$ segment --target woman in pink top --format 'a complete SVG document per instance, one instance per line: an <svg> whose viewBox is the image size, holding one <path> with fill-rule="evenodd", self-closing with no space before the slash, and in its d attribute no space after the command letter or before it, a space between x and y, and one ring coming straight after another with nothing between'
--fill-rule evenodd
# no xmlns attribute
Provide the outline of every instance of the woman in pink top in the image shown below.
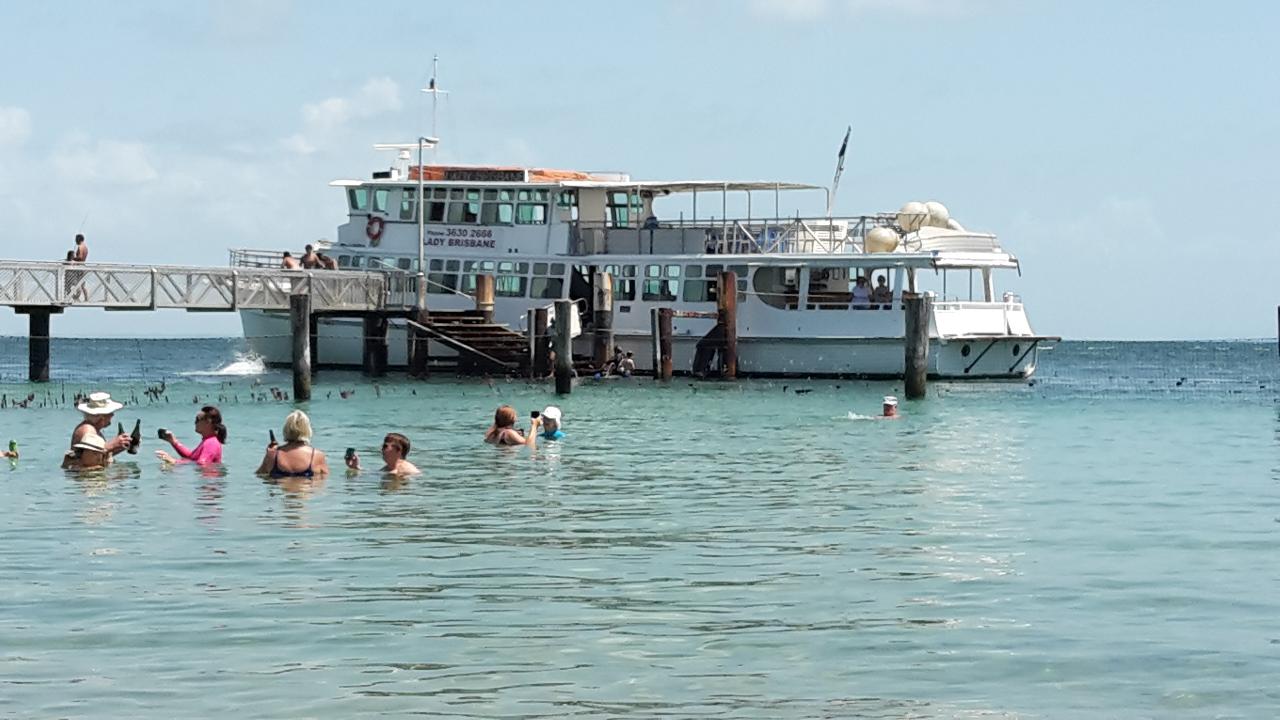
<svg viewBox="0 0 1280 720"><path fill-rule="evenodd" d="M218 408L214 406L204 406L195 418L195 429L201 436L201 441L193 450L189 450L178 441L172 432L165 431L165 438L173 447L179 457L176 458L163 451L156 451L156 456L168 463L187 461L202 465L222 462L222 444L226 441L227 431Z"/></svg>

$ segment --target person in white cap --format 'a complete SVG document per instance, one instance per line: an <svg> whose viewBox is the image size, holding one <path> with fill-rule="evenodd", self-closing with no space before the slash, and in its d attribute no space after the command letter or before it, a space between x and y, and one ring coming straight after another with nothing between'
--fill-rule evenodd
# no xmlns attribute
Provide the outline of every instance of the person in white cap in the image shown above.
<svg viewBox="0 0 1280 720"><path fill-rule="evenodd" d="M96 434L88 434L80 442L76 443L64 457L61 465L62 469L77 470L97 469L105 467L110 461L110 454L102 437Z"/></svg>
<svg viewBox="0 0 1280 720"><path fill-rule="evenodd" d="M882 411L882 418L892 418L896 419L898 416L897 410L898 406L898 401L896 397L892 396L885 396L883 400Z"/></svg>
<svg viewBox="0 0 1280 720"><path fill-rule="evenodd" d="M73 431L71 442L72 449L90 437L95 437L102 442L105 452L112 456L128 449L131 443L130 437L126 434L121 434L107 442L101 432L105 428L109 427L114 417L114 413L123 407L121 403L114 401L107 392L95 392L83 399L76 407L82 414L83 418Z"/></svg>
<svg viewBox="0 0 1280 720"><path fill-rule="evenodd" d="M541 437L546 440L560 440L564 438L565 434L562 430L562 413L561 409L555 406L548 406L541 413Z"/></svg>

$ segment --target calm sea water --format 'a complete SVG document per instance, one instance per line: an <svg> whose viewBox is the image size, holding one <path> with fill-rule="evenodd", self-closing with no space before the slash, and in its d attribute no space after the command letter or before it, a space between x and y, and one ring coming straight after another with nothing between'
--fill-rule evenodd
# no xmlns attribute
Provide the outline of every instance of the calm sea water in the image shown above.
<svg viewBox="0 0 1280 720"><path fill-rule="evenodd" d="M294 406L268 398L289 380L240 357L237 341L67 341L54 344L54 383L26 386L24 342L0 337L0 440L17 439L24 454L19 463L0 462L0 715L20 717L354 717L416 715L462 717L1272 718L1280 707L1280 362L1272 343L1064 343L1045 356L1035 384L933 384L927 401L904 403L901 421L868 421L892 383L782 381L656 385L647 379L581 386L563 401L568 439L532 453L483 447L479 438L500 402L527 411L555 401L546 386L515 382L368 383L353 373L320 373L308 411L336 465L348 444L372 458L384 431L404 431L425 476L395 483L371 473L282 488L252 476L268 434ZM77 478L55 469L77 415L65 402L77 391L102 388L133 402L119 417L143 422L147 445L101 476ZM221 403L231 431L224 470L164 469L150 455L159 425L192 439L193 401ZM165 397L150 402L142 390L164 379Z"/></svg>

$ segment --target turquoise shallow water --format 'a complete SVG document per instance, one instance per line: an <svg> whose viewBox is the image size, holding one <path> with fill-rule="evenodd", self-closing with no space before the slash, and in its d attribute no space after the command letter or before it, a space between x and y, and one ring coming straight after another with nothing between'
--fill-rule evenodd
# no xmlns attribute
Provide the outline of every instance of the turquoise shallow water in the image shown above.
<svg viewBox="0 0 1280 720"><path fill-rule="evenodd" d="M529 452L494 450L478 442L496 404L510 402L522 413L553 401L547 387L519 382L372 385L351 374L322 373L309 411L335 464L347 444L371 456L386 429L407 432L426 476L395 484L370 473L282 489L251 475L267 436L293 405L250 399L286 376L178 375L230 365L236 342L70 343L54 350L68 392L97 385L142 403L121 413L122 420L189 431L194 399L221 401L232 434L223 473L161 469L150 450L95 478L70 478L55 466L77 414L61 406L61 383L40 387L31 408L0 410L0 439L18 438L25 456L13 467L0 460L0 608L0 715L28 717L343 717L415 715L463 717L1051 717L1273 717L1280 704L1280 424L1275 347L1243 343L1153 344L1065 343L1046 357L1035 385L933 385L927 401L905 404L898 422L866 420L893 384L856 382L618 383L580 387L564 401L568 441ZM32 390L15 380L25 355L11 339L0 361L6 403ZM168 399L148 404L142 391L166 367Z"/></svg>

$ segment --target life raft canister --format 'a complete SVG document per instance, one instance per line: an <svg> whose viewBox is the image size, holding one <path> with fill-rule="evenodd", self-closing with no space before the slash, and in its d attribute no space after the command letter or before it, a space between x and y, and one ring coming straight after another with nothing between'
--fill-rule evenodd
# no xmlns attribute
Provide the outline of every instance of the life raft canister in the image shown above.
<svg viewBox="0 0 1280 720"><path fill-rule="evenodd" d="M378 246L384 230L385 221L380 217L376 216L369 216L366 228L366 234L372 246Z"/></svg>

